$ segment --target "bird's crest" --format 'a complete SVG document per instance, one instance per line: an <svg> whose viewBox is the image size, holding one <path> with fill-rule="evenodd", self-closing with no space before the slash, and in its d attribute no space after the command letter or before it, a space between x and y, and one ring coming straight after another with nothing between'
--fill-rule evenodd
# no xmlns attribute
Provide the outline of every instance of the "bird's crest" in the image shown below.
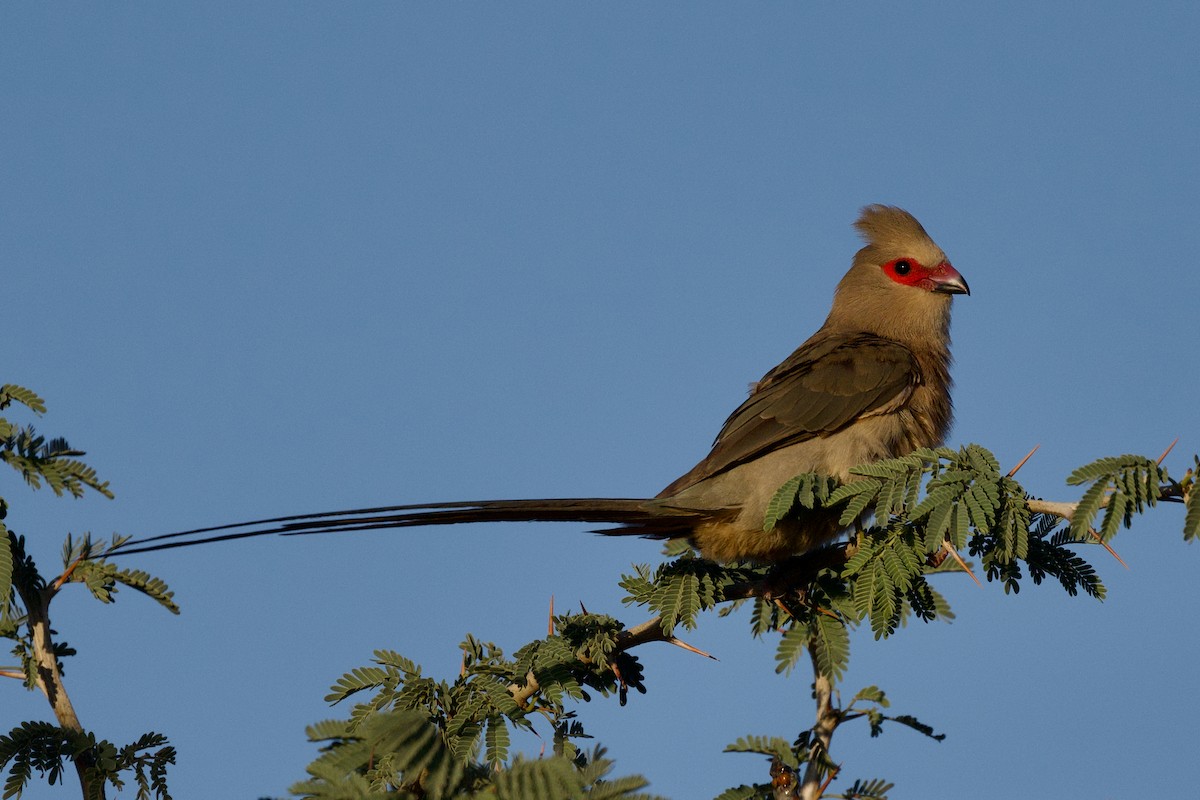
<svg viewBox="0 0 1200 800"><path fill-rule="evenodd" d="M897 207L878 204L863 207L860 217L854 224L867 244L878 248L888 248L897 244L910 243L915 239L924 241L936 247L927 233L921 225L911 214Z"/></svg>

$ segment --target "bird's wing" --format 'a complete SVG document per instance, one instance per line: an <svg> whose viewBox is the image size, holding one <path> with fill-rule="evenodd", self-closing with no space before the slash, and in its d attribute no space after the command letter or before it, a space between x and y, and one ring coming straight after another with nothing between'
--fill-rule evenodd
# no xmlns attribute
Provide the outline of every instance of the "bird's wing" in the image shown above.
<svg viewBox="0 0 1200 800"><path fill-rule="evenodd" d="M860 418L892 412L902 407L922 380L916 358L909 349L893 341L863 334L827 336L808 342L762 379L745 402L730 415L715 441L712 451L697 467L664 490L663 497L713 475L723 472L782 447L839 431Z"/></svg>

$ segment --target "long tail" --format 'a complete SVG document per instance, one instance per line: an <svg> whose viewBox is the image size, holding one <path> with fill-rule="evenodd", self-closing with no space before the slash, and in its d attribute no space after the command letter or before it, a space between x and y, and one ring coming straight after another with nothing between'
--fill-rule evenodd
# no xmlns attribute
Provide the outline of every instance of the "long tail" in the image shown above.
<svg viewBox="0 0 1200 800"><path fill-rule="evenodd" d="M613 523L623 526L594 532L613 535L638 535L654 538L672 538L687 535L699 521L713 517L714 511L668 506L657 500L633 499L563 499L471 501L382 507L280 517L183 531L130 540L110 553L116 556L275 534L288 535L313 534L461 523L513 521L561 521Z"/></svg>

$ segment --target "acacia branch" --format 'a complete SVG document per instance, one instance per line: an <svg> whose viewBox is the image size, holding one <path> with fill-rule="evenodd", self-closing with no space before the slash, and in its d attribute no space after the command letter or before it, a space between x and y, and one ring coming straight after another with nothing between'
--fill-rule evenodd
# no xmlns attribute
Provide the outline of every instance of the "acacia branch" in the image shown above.
<svg viewBox="0 0 1200 800"><path fill-rule="evenodd" d="M82 735L84 730L63 683L50 627L49 604L55 593L54 587L37 588L21 578L13 582L26 609L37 686L48 699L60 728ZM96 763L92 749L85 749L72 757L84 797L104 799L104 781L93 774Z"/></svg>
<svg viewBox="0 0 1200 800"><path fill-rule="evenodd" d="M818 800L829 782L822 780L827 769L831 769L829 756L832 737L835 730L842 720L839 711L833 706L833 683L820 669L816 659L816 648L810 644L808 648L814 671L814 695L816 703L816 721L812 729L813 737L809 747L809 757L800 789L800 799L805 800Z"/></svg>
<svg viewBox="0 0 1200 800"><path fill-rule="evenodd" d="M1030 511L1034 513L1041 513L1055 516L1070 522L1073 515L1079 504L1078 501L1074 502L1055 502L1031 498L1027 502Z"/></svg>
<svg viewBox="0 0 1200 800"><path fill-rule="evenodd" d="M1055 516L1070 522L1074 513L1078 509L1079 501L1050 501L1034 498L1030 498L1026 501L1030 511ZM1165 502L1185 503L1184 489L1181 484L1174 482L1159 486L1158 499ZM1100 508L1104 508L1109 504L1106 497L1101 503Z"/></svg>
<svg viewBox="0 0 1200 800"><path fill-rule="evenodd" d="M686 643L674 636L663 631L662 626L662 616L659 615L635 626L618 632L616 644L611 654L615 656L634 647L651 642L665 642L697 654L716 660L713 656ZM506 689L519 705L523 706L542 688L531 670L526 675L524 684L511 683ZM586 653L577 653L580 662L585 665L591 665L596 661ZM613 664L618 680L623 681Z"/></svg>
<svg viewBox="0 0 1200 800"><path fill-rule="evenodd" d="M781 597L807 584L820 570L839 566L852 556L855 548L852 543L843 543L820 548L788 560L777 566L765 579L729 585L724 591L722 601L762 597L770 599ZM712 655L692 646L662 629L663 616L659 615L619 632L612 656L650 642L665 642L714 660ZM531 670L526 675L524 684L512 683L507 688L510 694L522 707L542 688ZM586 666L595 662L587 653L577 653L580 662Z"/></svg>
<svg viewBox="0 0 1200 800"><path fill-rule="evenodd" d="M786 786L786 797L798 797L804 800L819 800L839 770L830 759L831 741L837 726L864 714L846 714L834 704L834 686L830 678L822 673L816 661L816 648L809 644L808 651L813 662L816 721L812 728L807 763L802 782ZM804 588L824 569L838 570L858 551L858 542L851 540L825 546L779 563L763 578L725 586L720 602L760 597L770 601L788 596L804 598ZM667 642L707 657L713 657L689 645L663 630L663 617L659 615L618 633L614 648L606 657L623 691L627 686L613 657L640 645L656 641ZM1026 504L1031 513L1050 515L1070 522L1079 505L1079 501L1050 501L1028 497ZM512 683L507 687L511 696L523 707L542 689L533 671L527 673L523 683ZM1158 499L1169 502L1185 502L1186 488L1175 481L1159 486ZM584 651L576 655L582 665L592 666L596 660ZM979 582L956 554L964 570ZM1015 473L1028 457L1009 474Z"/></svg>

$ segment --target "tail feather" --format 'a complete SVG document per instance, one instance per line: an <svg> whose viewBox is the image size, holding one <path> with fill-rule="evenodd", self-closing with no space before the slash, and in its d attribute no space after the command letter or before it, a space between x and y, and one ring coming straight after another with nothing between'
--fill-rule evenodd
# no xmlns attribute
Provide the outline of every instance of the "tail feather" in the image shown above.
<svg viewBox="0 0 1200 800"><path fill-rule="evenodd" d="M314 534L462 523L516 521L558 521L614 523L623 526L594 532L612 535L638 535L653 538L671 538L688 535L698 522L713 516L713 511L665 505L661 500L639 499L576 498L569 499L468 501L380 507L288 516L195 529L130 540L114 551L112 555L141 553L200 544L277 534L284 535Z"/></svg>

